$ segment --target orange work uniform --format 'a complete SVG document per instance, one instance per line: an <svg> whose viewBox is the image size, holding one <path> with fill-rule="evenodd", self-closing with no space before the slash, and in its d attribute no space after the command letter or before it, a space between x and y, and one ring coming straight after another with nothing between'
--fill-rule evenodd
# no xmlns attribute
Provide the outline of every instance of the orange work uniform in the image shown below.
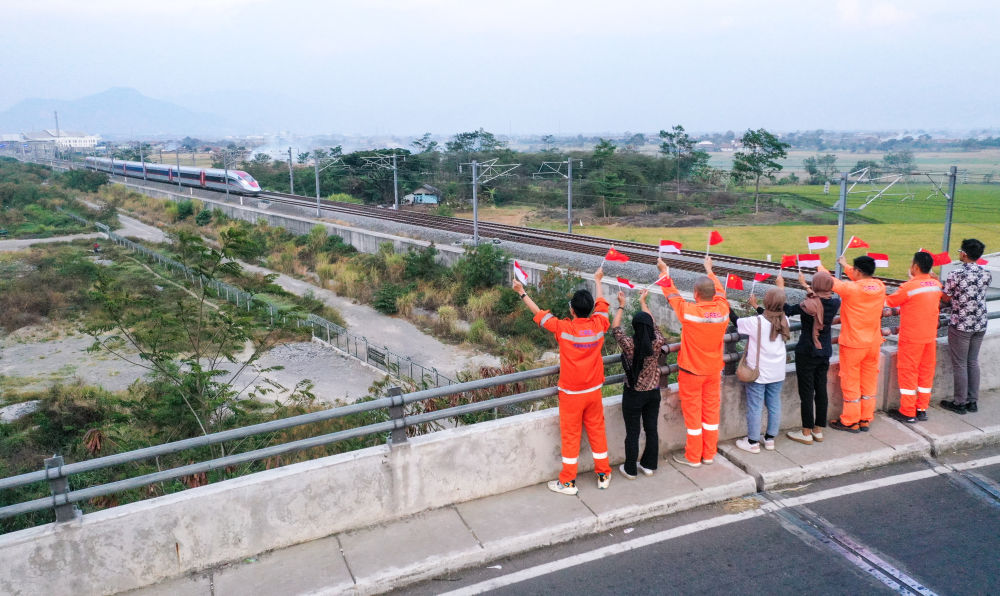
<svg viewBox="0 0 1000 596"><path fill-rule="evenodd" d="M601 390L604 382L604 368L602 354L604 335L610 326L608 301L600 297L596 302L594 311L589 318L558 319L548 310L539 311L533 318L538 325L554 334L559 344L560 368L558 386L562 460L562 470L558 478L562 484L576 479L582 427L586 429L595 464L595 473L611 474L609 461Z"/></svg>
<svg viewBox="0 0 1000 596"><path fill-rule="evenodd" d="M897 369L900 394L900 413L910 417L916 416L916 410L925 410L929 407L936 363L936 344L942 289L941 283L927 274L919 274L901 285L897 291L886 298L886 305L900 308L900 326L897 356Z"/></svg>
<svg viewBox="0 0 1000 596"><path fill-rule="evenodd" d="M886 294L883 282L874 278L860 279L856 270L848 265L844 271L850 281L835 279L833 289L841 298L841 329L838 341L839 346L841 390L844 403L840 421L844 426L852 426L860 422L869 423L874 417L878 370L879 348L883 340L881 329L881 318Z"/></svg>
<svg viewBox="0 0 1000 596"><path fill-rule="evenodd" d="M718 431L720 419L720 402L721 374L724 366L723 355L723 340L729 321L729 306L724 288L713 273L711 277L715 287L715 296L708 302L688 302L683 299L673 284L668 288L663 288L664 295L682 324L681 347L678 355L679 379L679 396L687 433L685 455L688 461L695 463L713 460L717 451Z"/></svg>

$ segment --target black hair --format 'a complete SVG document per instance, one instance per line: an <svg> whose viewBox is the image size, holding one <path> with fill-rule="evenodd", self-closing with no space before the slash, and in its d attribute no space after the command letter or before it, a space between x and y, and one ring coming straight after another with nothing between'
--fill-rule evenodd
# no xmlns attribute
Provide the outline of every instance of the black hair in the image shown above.
<svg viewBox="0 0 1000 596"><path fill-rule="evenodd" d="M595 304L592 294L587 289L582 289L575 292L571 300L570 304L574 314L580 318L584 318L590 316Z"/></svg>
<svg viewBox="0 0 1000 596"><path fill-rule="evenodd" d="M854 268L866 275L870 276L874 275L876 268L875 260L872 257L865 255L854 258L853 264Z"/></svg>
<svg viewBox="0 0 1000 596"><path fill-rule="evenodd" d="M931 254L926 252L921 251L914 254L913 260L913 264L917 265L918 269L923 273L929 273L933 266L933 258Z"/></svg>
<svg viewBox="0 0 1000 596"><path fill-rule="evenodd" d="M973 261L978 260L982 255L985 249L985 245L980 241L976 239L963 239L961 246L961 250L965 253L967 257Z"/></svg>

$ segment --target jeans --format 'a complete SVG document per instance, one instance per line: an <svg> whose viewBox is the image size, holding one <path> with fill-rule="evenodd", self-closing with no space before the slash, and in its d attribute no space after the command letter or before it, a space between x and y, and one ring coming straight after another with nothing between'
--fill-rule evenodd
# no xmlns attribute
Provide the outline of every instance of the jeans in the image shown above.
<svg viewBox="0 0 1000 596"><path fill-rule="evenodd" d="M763 384L754 382L745 384L747 400L747 416L748 438L753 441L760 441L761 420L763 407L765 404L768 412L766 434L771 437L776 437L780 429L781 406L780 397L783 381Z"/></svg>
<svg viewBox="0 0 1000 596"><path fill-rule="evenodd" d="M622 410L626 430L625 445L625 460L624 464L625 472L633 476L637 474L637 465L640 425L644 428L646 437L645 446L640 463L644 468L652 470L657 469L658 453L658 441L657 422L661 396L659 388L647 391L635 391L627 387L623 389Z"/></svg>
<svg viewBox="0 0 1000 596"><path fill-rule="evenodd" d="M979 399L980 371L978 358L985 331L975 332L961 331L949 325L948 330L948 346L953 367L954 399L955 404L975 403Z"/></svg>
<svg viewBox="0 0 1000 596"><path fill-rule="evenodd" d="M827 389L827 380L830 358L823 356L815 356L796 351L796 372L800 402L801 419L803 428L825 427L827 423L828 396Z"/></svg>

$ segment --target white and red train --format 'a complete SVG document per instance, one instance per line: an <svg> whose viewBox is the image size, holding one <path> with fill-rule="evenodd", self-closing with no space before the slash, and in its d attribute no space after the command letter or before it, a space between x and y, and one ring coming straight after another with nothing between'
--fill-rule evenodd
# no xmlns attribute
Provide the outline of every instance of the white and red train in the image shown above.
<svg viewBox="0 0 1000 596"><path fill-rule="evenodd" d="M246 172L238 170L228 170L228 180L226 170L213 168L182 167L156 163L128 161L107 158L89 157L85 159L86 168L115 175L119 175L167 183L193 187L221 191L228 189L230 193L249 195L258 195L262 190L257 181Z"/></svg>

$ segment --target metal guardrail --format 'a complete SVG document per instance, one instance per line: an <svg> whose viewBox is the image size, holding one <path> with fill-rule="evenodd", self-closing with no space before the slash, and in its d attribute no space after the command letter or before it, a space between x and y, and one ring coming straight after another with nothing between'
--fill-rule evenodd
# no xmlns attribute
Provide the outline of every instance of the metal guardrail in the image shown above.
<svg viewBox="0 0 1000 596"><path fill-rule="evenodd" d="M407 378L419 384L438 386L454 385L456 381L441 373L435 367L427 367L415 361L410 357L397 354L387 347L378 345L364 337L352 333L340 326L312 313L303 318L296 318L296 326L309 325L313 337L322 340L351 357L384 371L397 379ZM98 221L93 224L114 242L144 256L149 259L183 274L186 279L209 287L221 298L249 311L255 307L269 314L272 325L279 316L283 321L287 318L280 308L261 298L232 285L216 280L209 280L185 265L160 253L112 232L108 226Z"/></svg>

